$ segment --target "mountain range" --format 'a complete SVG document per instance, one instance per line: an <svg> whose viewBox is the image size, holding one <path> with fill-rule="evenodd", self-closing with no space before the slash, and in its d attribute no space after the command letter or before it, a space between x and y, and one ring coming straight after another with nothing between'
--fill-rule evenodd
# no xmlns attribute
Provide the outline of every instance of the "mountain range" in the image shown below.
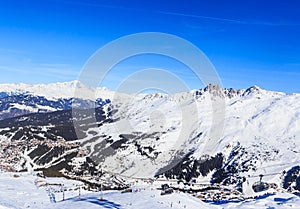
<svg viewBox="0 0 300 209"><path fill-rule="evenodd" d="M37 85L17 84L0 84L0 170L48 169L62 175L99 177L105 175L115 179L117 174L124 177L145 178L162 178L188 182L208 183L228 186L242 192L254 193L252 186L262 178L264 182L286 190L300 190L300 94L290 94L268 91L255 86L245 89L223 89L218 86L209 85L202 89L168 95L160 93L131 95L117 93L104 88L92 89L77 81L62 83Z"/></svg>

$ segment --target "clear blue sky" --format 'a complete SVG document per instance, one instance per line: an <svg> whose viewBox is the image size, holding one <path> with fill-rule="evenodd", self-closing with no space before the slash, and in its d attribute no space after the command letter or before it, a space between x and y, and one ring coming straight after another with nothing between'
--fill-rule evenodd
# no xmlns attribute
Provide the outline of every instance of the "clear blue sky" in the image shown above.
<svg viewBox="0 0 300 209"><path fill-rule="evenodd" d="M162 32L177 35L193 43L205 53L215 66L221 78L224 87L245 88L254 85L270 90L289 92L300 92L300 1L294 0L276 1L278 0L256 1L246 0L242 1L210 0L205 1L197 0L159 0L146 1L136 0L95 0L91 1L69 0L46 0L40 1L28 0L26 1L9 0L0 2L0 83L47 83L76 80L81 69L89 57L97 50L108 42L125 35L141 32ZM171 71L187 81L191 88L201 88L203 84L195 82L184 66L164 58L156 56L145 56L119 64L119 68L104 83L109 89L114 89L123 77L127 76L135 70L146 67L164 68Z"/></svg>

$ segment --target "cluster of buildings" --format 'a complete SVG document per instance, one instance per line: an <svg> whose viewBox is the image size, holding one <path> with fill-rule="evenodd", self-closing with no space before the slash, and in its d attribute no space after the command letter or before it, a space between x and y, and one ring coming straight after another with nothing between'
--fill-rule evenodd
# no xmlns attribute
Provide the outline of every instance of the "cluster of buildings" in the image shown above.
<svg viewBox="0 0 300 209"><path fill-rule="evenodd" d="M47 139L42 140L38 139L33 139L29 141L21 140L17 140L13 141L7 140L8 141L2 140L0 143L0 171L8 171L6 172L15 171L21 171L26 169L26 161L25 152L30 153L31 149L36 147L39 145L45 145L50 148L53 147L63 147L67 150L75 148L79 146L78 142L66 142L65 140L61 139L54 141Z"/></svg>

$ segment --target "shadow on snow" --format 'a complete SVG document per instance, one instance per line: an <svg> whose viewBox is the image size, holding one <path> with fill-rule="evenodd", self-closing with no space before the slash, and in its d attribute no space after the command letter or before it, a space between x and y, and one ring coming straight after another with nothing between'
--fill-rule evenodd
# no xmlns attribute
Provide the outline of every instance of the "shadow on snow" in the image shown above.
<svg viewBox="0 0 300 209"><path fill-rule="evenodd" d="M103 208L112 209L121 209L121 205L117 203L107 200L100 201L100 200L94 197L83 197L79 200L74 198L69 198L64 201L66 201L70 200L71 201L77 202L78 201L88 202L89 203L96 204L103 207ZM60 202L62 202L61 200Z"/></svg>

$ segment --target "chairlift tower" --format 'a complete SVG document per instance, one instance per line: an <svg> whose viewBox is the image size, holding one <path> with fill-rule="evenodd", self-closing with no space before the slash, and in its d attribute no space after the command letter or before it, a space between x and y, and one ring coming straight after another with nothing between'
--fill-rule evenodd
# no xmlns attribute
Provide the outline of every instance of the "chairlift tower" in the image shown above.
<svg viewBox="0 0 300 209"><path fill-rule="evenodd" d="M262 179L264 175L262 174L259 175L260 179L260 183L262 183Z"/></svg>
<svg viewBox="0 0 300 209"><path fill-rule="evenodd" d="M104 201L103 194L103 184L101 179L100 184L100 201Z"/></svg>
<svg viewBox="0 0 300 209"><path fill-rule="evenodd" d="M61 184L61 189L63 194L63 198L62 201L66 200L65 199L65 191L64 184Z"/></svg>

